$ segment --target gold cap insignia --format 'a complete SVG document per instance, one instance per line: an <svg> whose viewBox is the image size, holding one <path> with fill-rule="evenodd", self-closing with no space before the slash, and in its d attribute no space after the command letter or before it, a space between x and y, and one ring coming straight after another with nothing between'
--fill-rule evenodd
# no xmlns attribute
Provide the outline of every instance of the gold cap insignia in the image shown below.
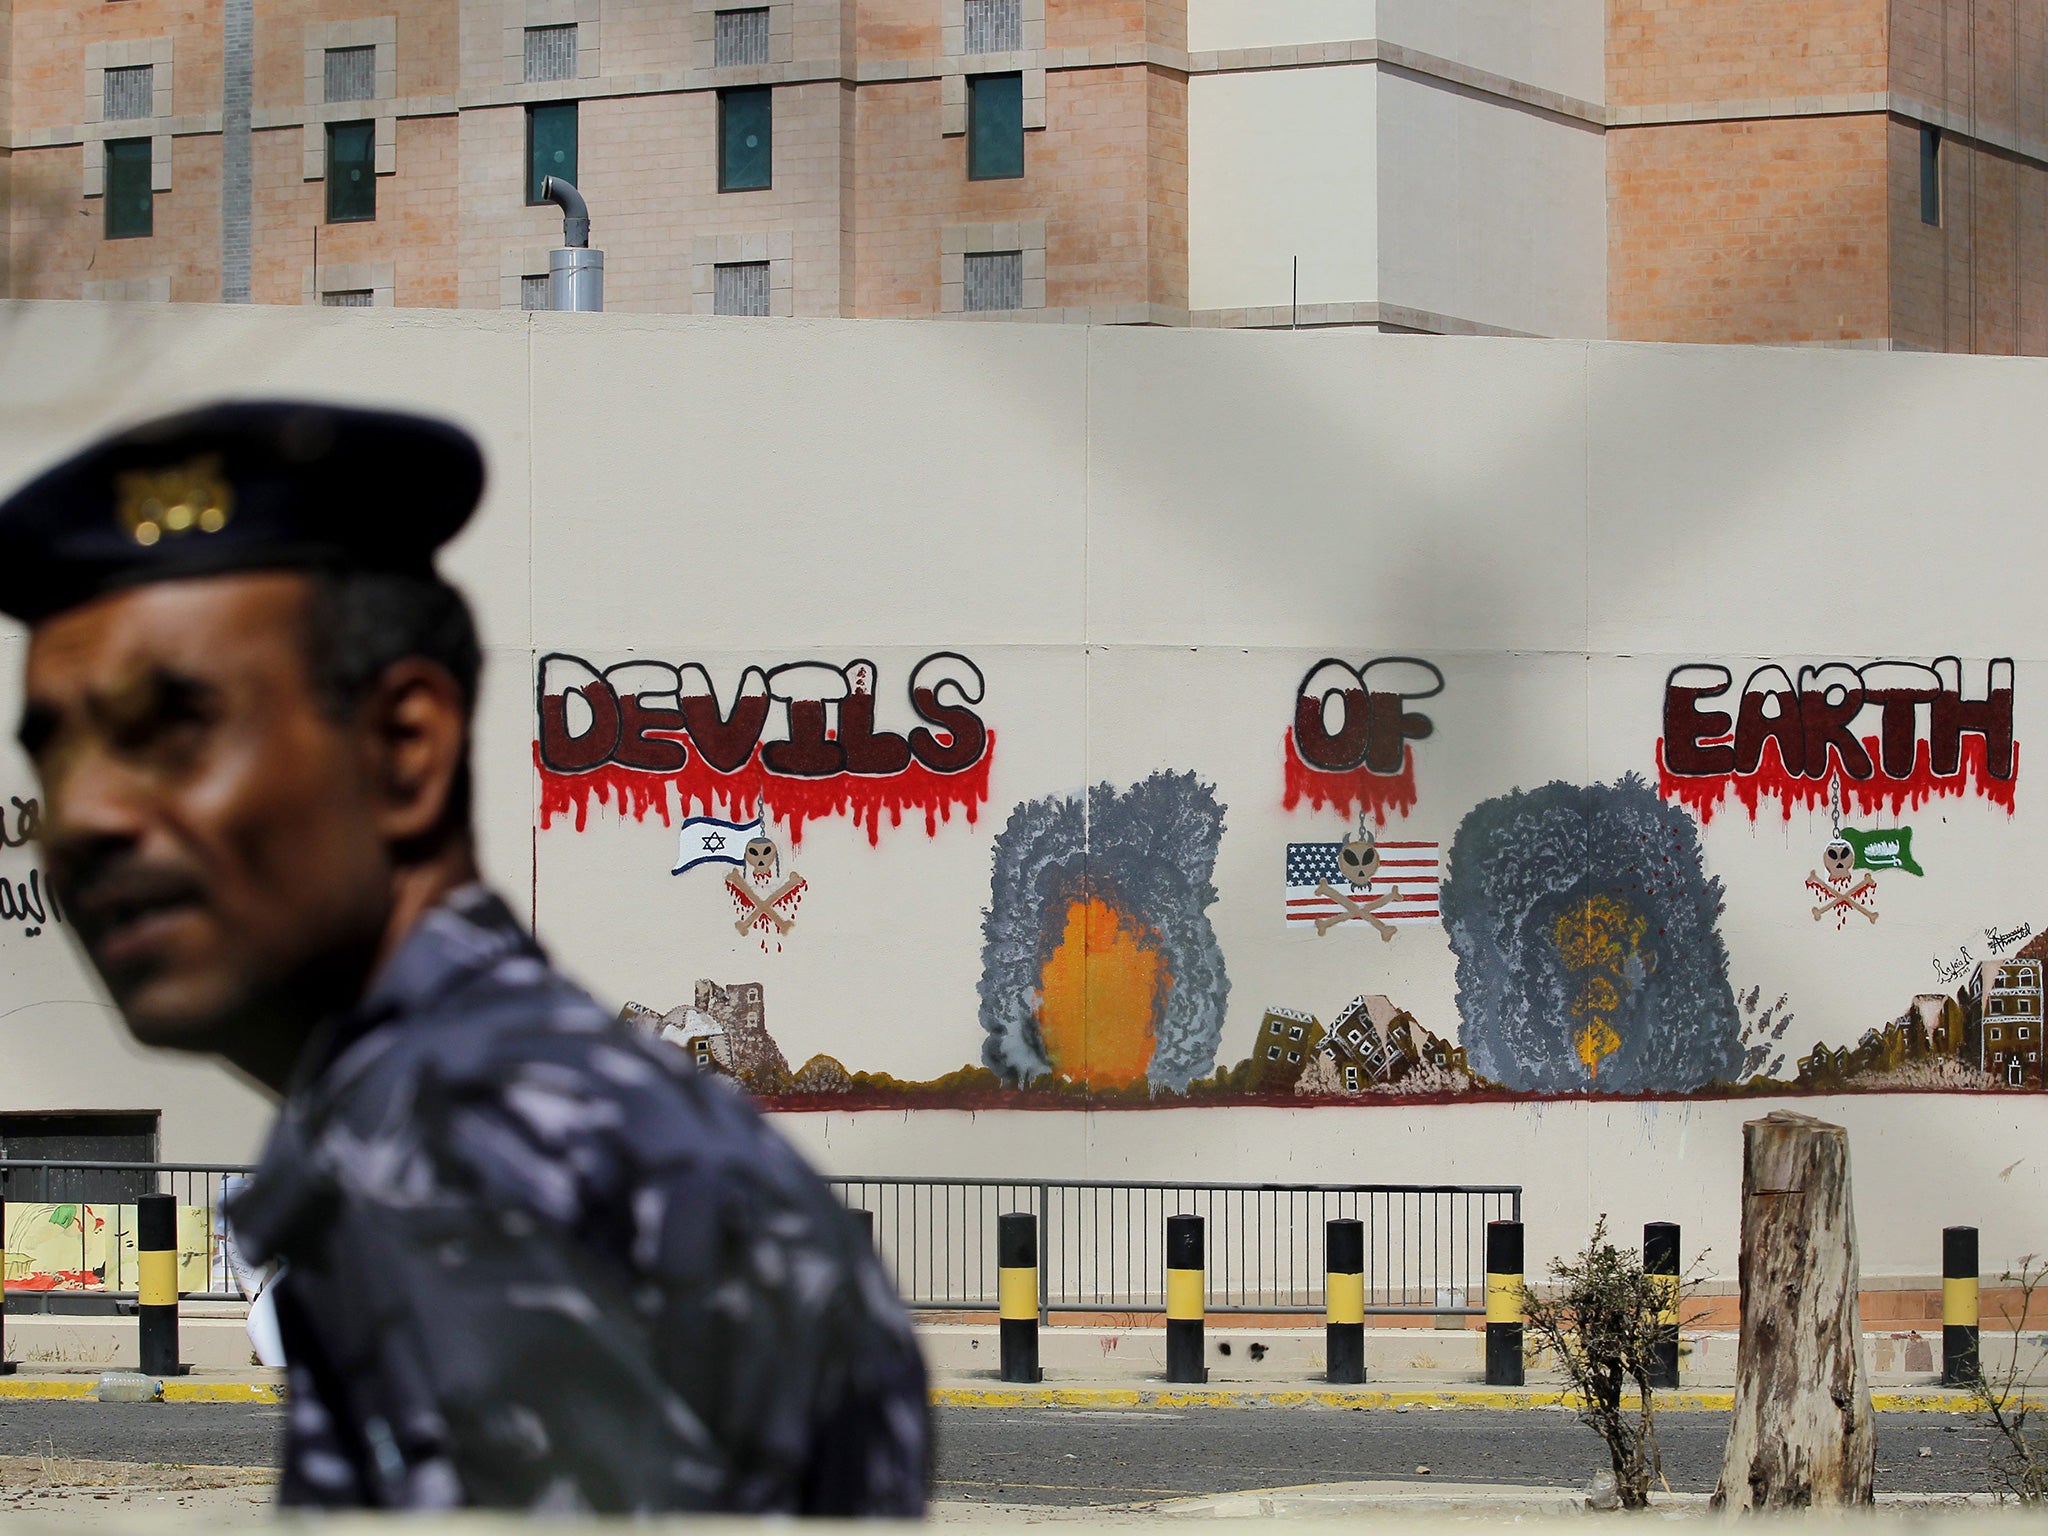
<svg viewBox="0 0 2048 1536"><path fill-rule="evenodd" d="M220 455L209 455L163 470L126 473L117 478L117 522L139 545L152 546L165 536L218 532L226 526L232 516L233 494L223 475Z"/></svg>

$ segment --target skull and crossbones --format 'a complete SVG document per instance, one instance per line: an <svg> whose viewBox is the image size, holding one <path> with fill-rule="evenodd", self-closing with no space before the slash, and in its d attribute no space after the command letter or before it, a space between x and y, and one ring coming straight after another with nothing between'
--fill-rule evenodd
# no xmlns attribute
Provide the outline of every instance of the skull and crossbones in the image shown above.
<svg viewBox="0 0 2048 1536"><path fill-rule="evenodd" d="M1813 919L1818 922L1831 913L1836 916L1838 929L1845 926L1848 916L1855 912L1874 924L1878 916L1874 906L1876 895L1876 879L1866 871L1860 880L1855 879L1855 850L1846 839L1836 835L1824 848L1821 861L1826 874L1811 871L1805 885L1821 900L1812 910Z"/></svg>
<svg viewBox="0 0 2048 1536"><path fill-rule="evenodd" d="M740 914L734 929L742 935L757 927L764 935L772 928L778 935L786 935L794 925L796 908L808 883L794 871L778 885L775 880L780 870L780 852L772 838L760 837L749 839L744 851L744 873L737 869L728 874L725 882Z"/></svg>
<svg viewBox="0 0 2048 1536"><path fill-rule="evenodd" d="M1340 913L1317 918L1315 924L1319 937L1344 922L1360 920L1370 923L1385 941L1391 941L1395 934L1394 926L1375 915L1379 909L1398 899L1398 887L1391 887L1381 896L1364 895L1355 899L1341 892L1328 881L1319 884L1317 894L1342 908ZM1361 826L1357 834L1345 842L1339 850L1337 861L1341 875L1354 891L1367 892L1380 864L1376 840L1372 833Z"/></svg>

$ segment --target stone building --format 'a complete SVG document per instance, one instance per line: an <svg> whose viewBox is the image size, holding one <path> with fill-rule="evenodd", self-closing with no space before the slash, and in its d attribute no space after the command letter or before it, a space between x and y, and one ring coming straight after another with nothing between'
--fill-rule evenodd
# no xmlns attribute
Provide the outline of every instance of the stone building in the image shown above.
<svg viewBox="0 0 2048 1536"><path fill-rule="evenodd" d="M20 297L537 308L560 218L536 197L541 175L563 174L589 196L612 309L801 316L948 316L1238 327L1358 325L1390 330L2043 352L2048 336L2048 0L1315 0L460 0L0 0L0 294Z"/></svg>

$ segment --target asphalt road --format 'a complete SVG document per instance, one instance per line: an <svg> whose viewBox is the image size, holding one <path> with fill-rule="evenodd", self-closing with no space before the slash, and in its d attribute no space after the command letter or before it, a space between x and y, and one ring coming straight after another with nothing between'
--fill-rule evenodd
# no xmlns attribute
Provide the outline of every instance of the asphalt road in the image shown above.
<svg viewBox="0 0 2048 1536"><path fill-rule="evenodd" d="M1235 1409L1144 1411L946 1409L938 1411L937 1497L1018 1504L1089 1505L1317 1483L1416 1478L1419 1466L1447 1482L1582 1486L1607 1463L1594 1434L1558 1411ZM283 1408L234 1405L126 1405L0 1399L0 1455L232 1466L274 1465L283 1429ZM1970 1492L1986 1488L1982 1468L1990 1446L1986 1432L1953 1415L1879 1414L1879 1491ZM1673 1413L1660 1422L1666 1474L1674 1490L1707 1491L1716 1478L1728 1418L1719 1414Z"/></svg>
<svg viewBox="0 0 2048 1536"><path fill-rule="evenodd" d="M103 1404L95 1402L0 1399L0 1456L32 1456L40 1454L79 1459L187 1465L260 1467L277 1464L285 1425L285 1409L280 1406L198 1404Z"/></svg>

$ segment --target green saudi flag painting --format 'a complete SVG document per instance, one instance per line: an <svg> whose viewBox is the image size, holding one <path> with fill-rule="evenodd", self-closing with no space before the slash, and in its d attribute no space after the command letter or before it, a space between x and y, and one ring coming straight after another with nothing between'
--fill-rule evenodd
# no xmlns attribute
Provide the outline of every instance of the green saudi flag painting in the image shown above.
<svg viewBox="0 0 2048 1536"><path fill-rule="evenodd" d="M1912 829L1908 827L1863 831L1843 826L1838 834L1854 848L1856 868L1872 870L1899 870L1918 877L1925 873L1912 854Z"/></svg>

